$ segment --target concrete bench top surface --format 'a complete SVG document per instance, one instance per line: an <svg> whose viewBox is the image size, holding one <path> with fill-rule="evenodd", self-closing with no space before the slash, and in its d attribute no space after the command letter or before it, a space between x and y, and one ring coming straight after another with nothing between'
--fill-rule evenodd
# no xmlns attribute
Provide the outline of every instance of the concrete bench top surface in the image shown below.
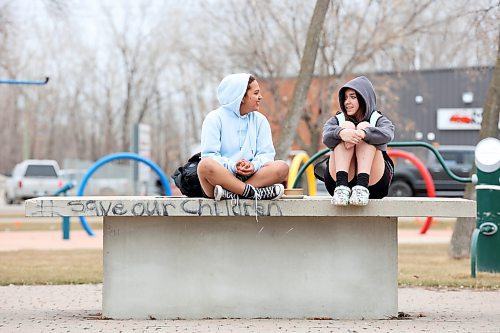
<svg viewBox="0 0 500 333"><path fill-rule="evenodd" d="M257 216L350 216L373 217L476 217L476 202L471 200L453 198L397 197L389 197L371 200L367 206L361 207L352 206L342 207L333 206L330 202L330 197L322 197L284 198L274 201L268 201L240 200L234 203L230 200L216 201L212 199L180 197L152 196L86 196L82 197L39 197L25 201L25 215L31 217L78 216L202 216L255 216L257 211Z"/></svg>

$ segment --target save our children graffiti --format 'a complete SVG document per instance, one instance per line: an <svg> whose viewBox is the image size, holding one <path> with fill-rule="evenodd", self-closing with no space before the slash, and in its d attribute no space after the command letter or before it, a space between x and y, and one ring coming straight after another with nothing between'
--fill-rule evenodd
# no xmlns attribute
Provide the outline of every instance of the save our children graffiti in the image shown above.
<svg viewBox="0 0 500 333"><path fill-rule="evenodd" d="M283 216L281 208L276 202L262 201L257 202L253 201L240 200L235 206L229 201L216 201L204 199L184 199L186 200L166 201L159 200L131 201L83 200L76 200L67 202L67 206L73 215L92 216L183 216L187 215L210 216Z"/></svg>

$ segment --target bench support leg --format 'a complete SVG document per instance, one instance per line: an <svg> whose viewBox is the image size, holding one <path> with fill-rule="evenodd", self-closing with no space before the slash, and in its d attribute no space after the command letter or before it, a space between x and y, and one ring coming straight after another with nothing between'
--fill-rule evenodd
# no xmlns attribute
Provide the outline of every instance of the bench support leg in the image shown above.
<svg viewBox="0 0 500 333"><path fill-rule="evenodd" d="M244 318L299 318L378 319L397 315L397 218L321 217L259 217L258 224L252 216L234 217L196 216L192 217L104 217L104 264L103 315L115 319L146 319L152 317L159 319Z"/></svg>

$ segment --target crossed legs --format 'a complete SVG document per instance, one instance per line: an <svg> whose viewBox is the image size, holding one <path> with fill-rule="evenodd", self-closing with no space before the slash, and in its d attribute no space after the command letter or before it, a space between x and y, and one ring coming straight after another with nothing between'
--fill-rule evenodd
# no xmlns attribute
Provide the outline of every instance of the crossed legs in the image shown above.
<svg viewBox="0 0 500 333"><path fill-rule="evenodd" d="M228 170L216 161L210 158L203 158L200 162L197 169L200 182L204 192L208 197L213 198L214 196L214 189L216 185L220 185L225 189L239 195L243 194L246 184L252 185L256 188L268 186L281 183L285 180L288 174L288 166L286 162L280 160L268 162L245 182L241 181L237 178Z"/></svg>

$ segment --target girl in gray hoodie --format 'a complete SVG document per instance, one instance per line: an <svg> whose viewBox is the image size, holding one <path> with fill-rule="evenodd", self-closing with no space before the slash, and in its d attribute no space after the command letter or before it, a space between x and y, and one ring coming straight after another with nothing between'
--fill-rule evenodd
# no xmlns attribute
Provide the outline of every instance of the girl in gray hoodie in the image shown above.
<svg viewBox="0 0 500 333"><path fill-rule="evenodd" d="M363 206L368 204L369 198L382 198L386 196L392 178L394 166L392 161L386 152L388 142L392 141L394 134L394 126L389 119L376 110L376 97L374 89L370 81L366 77L362 76L354 79L345 84L339 91L339 103L341 110L338 114L328 120L323 129L323 142L331 151L324 177L327 190L332 196L332 204L340 206L352 205Z"/></svg>

